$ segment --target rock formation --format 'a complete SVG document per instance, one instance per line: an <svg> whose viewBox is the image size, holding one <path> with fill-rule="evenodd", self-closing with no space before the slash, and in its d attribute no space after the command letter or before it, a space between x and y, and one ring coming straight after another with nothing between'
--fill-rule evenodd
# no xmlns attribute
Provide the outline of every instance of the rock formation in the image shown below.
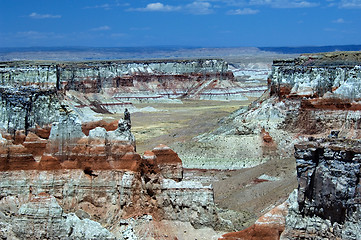
<svg viewBox="0 0 361 240"><path fill-rule="evenodd" d="M360 212L360 175L361 165L360 160L361 148L361 142L356 140L333 138L322 138L320 139L312 139L295 145L295 155L297 164L298 190L290 197L291 201L291 206L286 221L286 231L283 235L284 239L299 239L299 237L338 239L360 239L360 232L361 226L359 222L361 217Z"/></svg>
<svg viewBox="0 0 361 240"><path fill-rule="evenodd" d="M79 92L83 94L105 93L109 94L115 98L113 102L98 102L100 98L89 99L82 104L77 104L81 107L85 107L87 102L93 110L103 111L115 104L121 105L128 101L143 100L167 101L169 99L184 97L189 98L214 99L244 99L241 87L234 79L232 72L228 70L228 64L221 60L213 60L201 59L199 60L165 60L143 61L105 61L83 62L65 62L61 63L51 62L5 62L0 65L0 78L3 82L2 85L10 85L19 87L36 85L43 89L54 89L64 91L72 91ZM29 102L23 104L31 104Z"/></svg>
<svg viewBox="0 0 361 240"><path fill-rule="evenodd" d="M285 202L268 212L257 220L254 225L248 228L238 232L228 233L223 235L219 240L240 240L238 239L246 240L250 239L251 240L276 240L280 238L281 234L284 230L285 226L284 221L285 223L285 217L287 214L288 202Z"/></svg>
<svg viewBox="0 0 361 240"><path fill-rule="evenodd" d="M6 63L1 65L0 107L2 112L0 123L1 134L0 143L0 234L1 238L22 239L121 239L138 234L120 227L130 219L140 219L144 216L150 216L152 221L171 220L191 223L195 227L207 227L217 228L221 223L215 210L212 186L204 186L199 182L183 180L182 162L176 153L164 144L159 146L141 156L136 152L135 138L130 130L130 121L122 119L116 122L107 122L103 120L82 122L82 112L75 106L80 97L87 99L86 94L107 91L120 93L133 90L134 85L148 93L163 90L154 89L148 84L157 81L168 83L169 79L187 82L193 84L198 81L217 81L224 78L232 79L232 75L226 72L226 64L221 61L201 61L148 62L80 63L51 64L41 63ZM98 111L106 110L103 105L93 102L92 108Z"/></svg>
<svg viewBox="0 0 361 240"><path fill-rule="evenodd" d="M313 54L303 55L297 58L288 60L275 60L269 78L269 88L263 95L246 109L241 109L232 114L229 118L224 119L220 128L209 136L201 138L202 141L227 141L231 137L233 142L238 140L233 136L238 136L239 142L238 146L242 146L248 142L255 142L253 146L261 146L272 139L276 150L267 152L277 157L292 156L292 147L295 139L300 135L317 135L326 137L331 130L339 130L339 137L357 138L361 136L360 114L361 98L358 94L361 75L361 65L360 52L335 52L337 53ZM257 148L249 152L243 159L258 159L265 156L265 148ZM258 137L261 132L261 138Z"/></svg>
<svg viewBox="0 0 361 240"><path fill-rule="evenodd" d="M359 157L360 153L360 106L361 100L359 88L361 77L361 52L337 52L335 53L310 54L289 60L275 60L269 80L269 90L259 99L249 106L246 111L238 111L224 121L224 125L218 130L218 134L228 136L239 135L242 140L261 133L261 137L258 141L258 145L274 143L276 147L275 151L266 152L264 147L260 149L263 153L272 154L278 157L290 157L294 154L297 166L298 190L290 196L289 201L290 206L286 220L286 229L282 234L281 239L360 239L359 181L360 169ZM256 224L246 231L225 235L225 237L239 237L243 239L256 239L257 234L263 234L254 230L260 227Z"/></svg>
<svg viewBox="0 0 361 240"><path fill-rule="evenodd" d="M166 146L162 145L147 153L142 157L134 151L134 138L129 129L124 127L126 123L121 119L116 130L108 131L100 127L90 130L88 137L83 133L80 122L72 112L61 112L60 121L52 125L49 139L44 139L31 132L26 137L22 144L15 144L3 138L1 147L0 198L3 203L1 209L2 237L32 238L36 239L49 238L114 239L124 234L116 226L129 217L137 218L149 213L157 221L164 219L189 222L196 227L217 227L219 220L215 211L212 187L191 181L182 181L182 163L176 153Z"/></svg>

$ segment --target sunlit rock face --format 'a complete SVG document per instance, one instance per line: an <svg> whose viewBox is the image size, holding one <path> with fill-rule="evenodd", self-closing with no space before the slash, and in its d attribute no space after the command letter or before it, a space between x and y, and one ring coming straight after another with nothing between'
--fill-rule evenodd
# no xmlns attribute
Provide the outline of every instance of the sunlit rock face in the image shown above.
<svg viewBox="0 0 361 240"><path fill-rule="evenodd" d="M331 97L352 100L360 99L361 58L361 52L335 52L333 53L305 54L296 59L284 60L278 60L274 61L272 72L270 79L271 94L275 94L283 98L316 97Z"/></svg>
<svg viewBox="0 0 361 240"><path fill-rule="evenodd" d="M16 87L34 85L41 89L79 92L83 94L102 93L106 93L114 96L116 101L110 102L100 102L98 108L111 108L115 105L125 101L137 101L141 100L158 101L167 101L170 99L183 98L217 100L246 99L243 94L242 86L235 81L233 74L228 68L228 64L222 60L213 60L201 59L199 60L165 60L143 61L105 61L83 62L66 62L62 63L50 62L46 63L28 62L8 62L0 64L0 78L3 82L2 85L9 85ZM85 102L78 107L84 107L90 103L100 99L94 99L89 102Z"/></svg>
<svg viewBox="0 0 361 240"><path fill-rule="evenodd" d="M16 86L17 84L12 85L5 82L0 86L0 109L1 113L0 120L0 128L5 129L12 134L17 130L27 130L31 128L35 128L37 124L41 126L51 123L57 120L59 115L58 110L60 107L58 92L54 89L46 89L36 86Z"/></svg>
<svg viewBox="0 0 361 240"><path fill-rule="evenodd" d="M360 140L338 139L331 136L327 139L312 139L309 141L300 143L295 146L295 156L297 164L298 190L290 196L291 204L288 215L286 219L286 230L284 234L284 239L299 239L300 236L314 238L321 237L331 239L360 239L360 231L361 227L360 222L360 175L361 165L360 161L361 149L361 145Z"/></svg>
<svg viewBox="0 0 361 240"><path fill-rule="evenodd" d="M27 133L18 131L16 137L5 135L8 139L0 137L0 237L17 239L41 239L45 238L60 239L121 239L128 234L123 228L119 228L127 218L139 218L145 215L152 216L153 221L170 220L189 222L195 227L210 227L215 228L220 224L215 209L212 186L206 186L194 181L183 181L183 172L182 163L177 154L167 146L161 145L141 156L135 152L135 139L130 130L129 123L122 119L118 120L117 129L107 131L104 127L109 126L100 121L84 127L74 112L63 108L59 113L59 122L53 122L50 131L38 128ZM87 129L88 136L82 132Z"/></svg>
<svg viewBox="0 0 361 240"><path fill-rule="evenodd" d="M281 157L296 157L298 186L298 191L290 196L289 201L290 205L286 221L286 231L281 235L281 239L360 239L360 180L360 141L361 119L359 91L359 85L361 81L361 52L337 53L306 55L290 60L275 60L269 80L269 90L264 96L250 105L247 110L237 112L228 119L223 129L218 129L229 135L239 135L241 140L239 145L244 144L242 140L261 133L261 138L257 141L266 144L274 142L278 146L275 152ZM244 237L244 239L267 239L260 228L258 233L256 223L248 232L232 233L223 238L234 239ZM281 234L277 226L268 230ZM278 239L279 235L275 234L271 239ZM315 140L314 136L323 137Z"/></svg>
<svg viewBox="0 0 361 240"><path fill-rule="evenodd" d="M100 127L90 130L89 137L82 133L81 126L73 115L54 125L48 140L41 139L33 133L29 133L23 144L14 144L3 138L1 147L0 198L2 203L0 209L0 223L5 232L2 236L7 237L15 236L20 239L29 238L57 238L62 239L78 237L82 239L110 239L121 238L125 233L118 227L128 218L138 218L144 215L151 215L154 221L169 220L188 222L197 228L206 226L216 228L220 223L215 208L212 186L206 186L194 181L183 181L182 164L176 153L166 146L161 145L141 156L135 152L131 141L133 136L129 130L120 130L108 131ZM46 147L39 151L39 145L46 143ZM83 230L82 225L88 225ZM69 131L74 134L69 136ZM39 158L42 151L43 155Z"/></svg>
<svg viewBox="0 0 361 240"><path fill-rule="evenodd" d="M272 68L272 72L269 78L269 90L270 98L254 103L251 112L246 112L247 115L259 116L261 120L268 115L269 120L278 119L277 127L294 133L311 134L328 134L331 129L340 130L340 136L356 138L360 138L360 120L361 100L359 94L359 89L361 81L361 52L336 52L334 53L326 53L307 55L303 55L298 58L287 60L275 60ZM273 127L268 124L268 126L260 126L267 130ZM268 113L263 112L268 108L270 109Z"/></svg>

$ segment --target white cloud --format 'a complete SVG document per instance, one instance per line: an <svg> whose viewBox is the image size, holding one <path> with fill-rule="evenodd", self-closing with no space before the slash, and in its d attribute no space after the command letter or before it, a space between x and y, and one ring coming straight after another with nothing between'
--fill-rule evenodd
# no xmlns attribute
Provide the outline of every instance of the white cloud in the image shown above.
<svg viewBox="0 0 361 240"><path fill-rule="evenodd" d="M106 26L101 26L96 28L90 29L93 31L107 31L111 29L109 26L105 25Z"/></svg>
<svg viewBox="0 0 361 240"><path fill-rule="evenodd" d="M341 0L340 7L343 8L361 8L361 0Z"/></svg>
<svg viewBox="0 0 361 240"><path fill-rule="evenodd" d="M131 11L154 12L171 12L182 11L197 15L202 15L209 14L213 12L212 6L209 2L201 1L195 1L191 3L186 5L173 6L171 5L166 5L160 2L152 3L146 5L146 7L142 8L133 8L127 10Z"/></svg>
<svg viewBox="0 0 361 240"><path fill-rule="evenodd" d="M331 22L336 23L337 23L341 24L346 22L343 18L339 18L337 19Z"/></svg>
<svg viewBox="0 0 361 240"><path fill-rule="evenodd" d="M189 4L185 7L190 13L198 15L204 15L213 13L212 5L209 2L195 1Z"/></svg>
<svg viewBox="0 0 361 240"><path fill-rule="evenodd" d="M228 11L228 14L231 15L253 15L259 13L259 10L252 9L248 8L243 8L245 9L240 9L232 10Z"/></svg>
<svg viewBox="0 0 361 240"><path fill-rule="evenodd" d="M39 14L35 12L32 13L28 15L30 18L37 19L42 19L57 18L61 18L61 15L57 15L45 14Z"/></svg>
<svg viewBox="0 0 361 240"><path fill-rule="evenodd" d="M249 3L249 5L267 5L274 8L303 8L314 7L319 6L319 3L315 2L304 1L300 0L250 0Z"/></svg>
<svg viewBox="0 0 361 240"><path fill-rule="evenodd" d="M165 5L162 3L158 2L156 3L151 3L149 4L144 8L129 9L132 11L136 11L153 12L151 11L157 12L155 11L164 12L178 11L182 8L178 6Z"/></svg>
<svg viewBox="0 0 361 240"><path fill-rule="evenodd" d="M328 3L327 7L333 7L337 5L335 1L336 0L326 0L327 4Z"/></svg>
<svg viewBox="0 0 361 240"><path fill-rule="evenodd" d="M85 9L101 9L108 10L112 9L116 7L125 7L129 6L129 3L120 4L120 3L113 4L105 3L106 4L91 6L86 6Z"/></svg>

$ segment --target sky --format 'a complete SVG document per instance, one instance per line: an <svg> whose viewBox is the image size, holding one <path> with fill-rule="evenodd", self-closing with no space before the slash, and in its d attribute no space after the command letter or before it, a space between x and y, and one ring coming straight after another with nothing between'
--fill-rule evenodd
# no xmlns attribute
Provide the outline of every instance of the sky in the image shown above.
<svg viewBox="0 0 361 240"><path fill-rule="evenodd" d="M143 0L43 0L0 0L0 47L29 47L40 46L45 47L68 46L107 47L140 47L163 46L202 47L240 47L313 46L361 44L361 0L325 0L319 1L297 0L162 0L147 1Z"/></svg>

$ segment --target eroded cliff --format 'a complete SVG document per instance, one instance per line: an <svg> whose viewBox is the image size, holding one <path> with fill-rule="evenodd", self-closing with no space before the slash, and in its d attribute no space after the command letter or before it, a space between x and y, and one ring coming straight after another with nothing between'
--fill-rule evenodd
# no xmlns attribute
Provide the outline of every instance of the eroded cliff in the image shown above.
<svg viewBox="0 0 361 240"><path fill-rule="evenodd" d="M136 237L140 235L129 228L143 216L149 216L147 221L159 222L163 220L179 221L191 223L194 228L207 227L216 228L221 226L222 222L218 217L215 208L212 186L205 186L195 181L183 180L182 162L176 153L165 145L161 145L141 156L135 150L136 146L134 137L130 130L131 124L130 119L121 119L116 122L99 121L82 123L75 111L62 103L59 92L52 92L53 104L32 107L28 110L27 105L19 105L17 114L11 115L11 105L7 110L10 117L6 119L10 127L2 129L0 148L0 201L2 202L0 212L0 236L4 238L33 239L126 239L131 235ZM12 122L19 116L28 115L40 118L29 118L28 124ZM20 93L15 99L19 102L30 100L24 99ZM49 111L53 118L40 114ZM41 92L43 88L32 86L37 92ZM149 231L150 236L156 234Z"/></svg>
<svg viewBox="0 0 361 240"><path fill-rule="evenodd" d="M235 138L238 134L239 144L247 145L246 139L258 139L256 146L264 146L253 153L259 155L264 154L279 158L285 158L296 162L297 173L292 177L298 180L298 190L290 196L288 201L289 207L285 223L286 229L280 239L359 239L360 226L359 221L359 184L360 165L359 160L360 150L360 107L359 85L361 81L361 65L360 52L336 52L305 55L289 60L275 60L268 83L269 89L262 97L250 105L247 110L239 110L225 120L223 125L214 133L225 138ZM238 236L247 239L263 239L267 236L271 239L277 239L282 231L282 223L272 229L262 229L256 224L246 231L223 236L229 238ZM271 221L268 226L273 226ZM274 235L268 235L272 231Z"/></svg>
<svg viewBox="0 0 361 240"><path fill-rule="evenodd" d="M361 227L360 222L360 174L361 166L360 162L361 146L359 140L354 140L334 138L326 139L312 139L295 145L295 155L297 164L298 190L293 193L290 198L291 203L288 216L286 218L286 230L283 234L283 239L298 239L301 237L311 238L346 239L360 239L360 231Z"/></svg>
<svg viewBox="0 0 361 240"><path fill-rule="evenodd" d="M75 238L90 239L97 238L124 239L126 229L119 227L130 218L138 218L148 214L154 221L171 220L189 222L195 227L219 227L221 223L215 210L212 187L193 181L183 181L182 163L177 154L168 147L161 145L141 156L134 151L135 145L134 138L125 120L121 119L116 130L112 131L99 127L90 130L88 137L83 133L80 122L72 112L61 112L60 122L53 123L48 140L44 139L32 132L28 133L23 142L15 144L12 139L1 138L0 200L2 204L1 211L1 235L6 238L16 237L20 239L26 238L39 239L47 238L58 239Z"/></svg>

